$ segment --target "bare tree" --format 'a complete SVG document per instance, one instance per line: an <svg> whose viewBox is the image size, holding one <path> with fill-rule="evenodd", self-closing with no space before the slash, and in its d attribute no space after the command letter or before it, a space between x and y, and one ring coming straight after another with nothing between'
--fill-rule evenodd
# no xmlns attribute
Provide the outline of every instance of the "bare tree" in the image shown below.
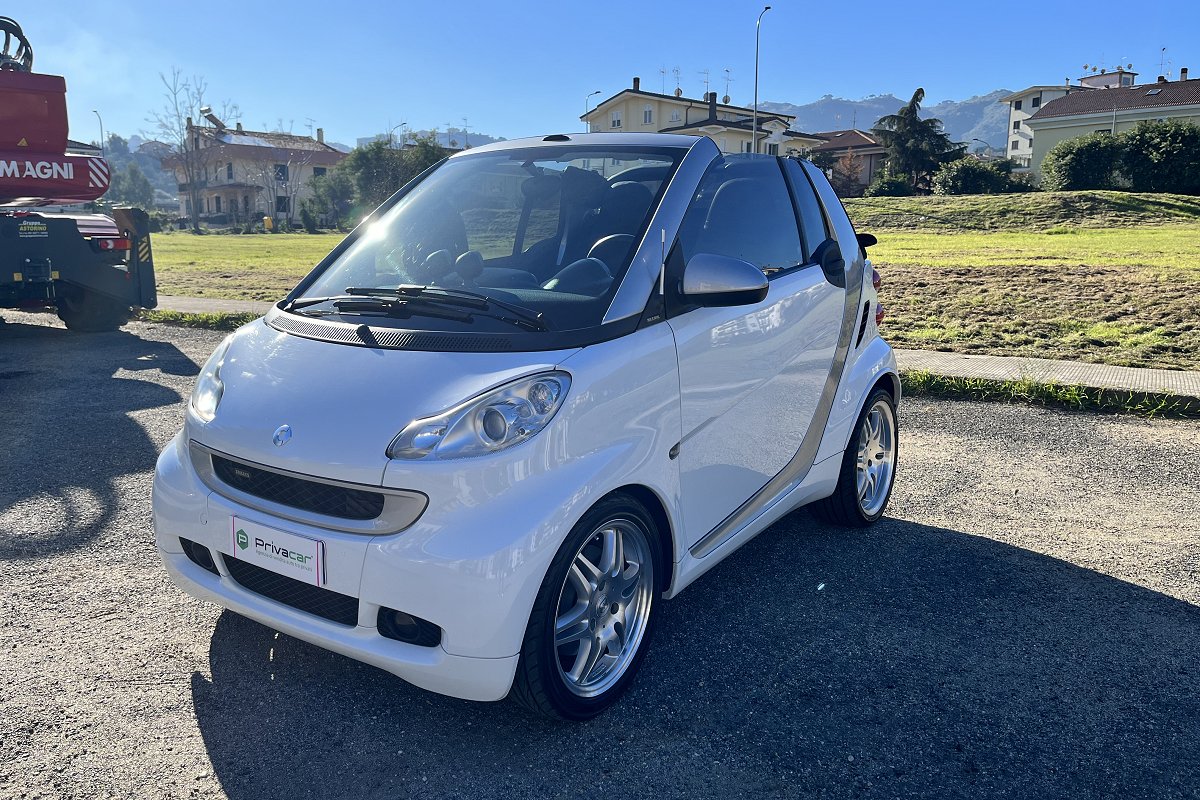
<svg viewBox="0 0 1200 800"><path fill-rule="evenodd" d="M263 153L258 157L246 162L243 169L246 182L261 187L265 196L266 213L272 217L277 213L284 213L290 226L297 210L297 196L311 176L305 177L302 171L312 162L315 151L278 148L263 148ZM283 212L278 211L278 198L285 198L287 209Z"/></svg>
<svg viewBox="0 0 1200 800"><path fill-rule="evenodd" d="M154 129L151 136L161 145L163 166L173 169L182 186L181 192L187 194L189 215L194 232L199 230L199 218L202 211L202 189L207 184L209 167L219 161L222 154L219 142L206 135L207 128L199 121L212 111L206 100L207 82L200 76L185 78L179 68L173 67L169 76L160 73L159 77L164 87L164 102L161 108L150 115L149 121ZM222 101L219 119L233 122L241 118L241 112L237 105L228 101Z"/></svg>
<svg viewBox="0 0 1200 800"><path fill-rule="evenodd" d="M184 78L180 70L173 67L169 76L160 73L160 78L165 88L163 106L152 114L149 121L154 125L157 140L167 147L167 155L163 160L164 166L173 167L177 177L182 177L182 190L188 197L188 210L193 230L198 232L202 181L207 181L206 172L213 155L208 141L195 130L193 120L200 116L200 109L205 106L206 81L200 77Z"/></svg>

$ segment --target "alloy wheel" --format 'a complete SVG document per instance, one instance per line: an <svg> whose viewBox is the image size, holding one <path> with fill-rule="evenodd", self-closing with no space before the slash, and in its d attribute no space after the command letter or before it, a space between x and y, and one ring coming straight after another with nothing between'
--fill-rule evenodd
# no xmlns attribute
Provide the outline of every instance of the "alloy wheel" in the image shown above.
<svg viewBox="0 0 1200 800"><path fill-rule="evenodd" d="M603 523L585 541L574 556L559 595L554 628L554 651L560 676L569 690L579 697L593 697L603 693L617 683L635 658L648 625L654 593L653 563L648 534L637 521L619 517Z"/></svg>
<svg viewBox="0 0 1200 800"><path fill-rule="evenodd" d="M886 502L894 475L896 448L896 428L894 412L890 404L881 398L876 401L867 414L860 429L857 460L857 492L859 505L863 513L869 517L876 515Z"/></svg>

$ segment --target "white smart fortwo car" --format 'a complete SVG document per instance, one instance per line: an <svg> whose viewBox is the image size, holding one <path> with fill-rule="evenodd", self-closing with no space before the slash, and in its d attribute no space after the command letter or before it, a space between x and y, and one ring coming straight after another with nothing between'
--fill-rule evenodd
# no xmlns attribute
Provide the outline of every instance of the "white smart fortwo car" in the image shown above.
<svg viewBox="0 0 1200 800"><path fill-rule="evenodd" d="M824 176L808 161L761 155L723 155L709 138L658 134L588 134L510 141L457 153L407 185L368 218L267 315L230 335L204 364L182 429L158 460L153 501L157 545L170 576L183 590L311 643L380 667L428 690L485 702L511 694L535 709L570 719L586 719L610 705L630 683L648 646L661 605L769 525L805 503L830 522L860 527L878 519L886 508L896 469L899 384L893 352L877 332L878 301L865 248Z"/></svg>

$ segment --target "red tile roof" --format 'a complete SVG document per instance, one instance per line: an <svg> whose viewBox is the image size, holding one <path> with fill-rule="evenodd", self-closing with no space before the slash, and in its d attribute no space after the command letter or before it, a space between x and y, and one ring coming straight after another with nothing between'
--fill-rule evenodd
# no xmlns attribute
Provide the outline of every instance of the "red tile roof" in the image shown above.
<svg viewBox="0 0 1200 800"><path fill-rule="evenodd" d="M831 151L852 148L859 148L880 147L879 143L870 133L855 129L820 132L811 135L827 140L825 142L812 148L813 152Z"/></svg>
<svg viewBox="0 0 1200 800"><path fill-rule="evenodd" d="M1046 103L1029 120L1040 120L1057 117L1128 110L1162 108L1179 106L1200 105L1200 79L1192 79L1184 81L1174 81L1072 93Z"/></svg>

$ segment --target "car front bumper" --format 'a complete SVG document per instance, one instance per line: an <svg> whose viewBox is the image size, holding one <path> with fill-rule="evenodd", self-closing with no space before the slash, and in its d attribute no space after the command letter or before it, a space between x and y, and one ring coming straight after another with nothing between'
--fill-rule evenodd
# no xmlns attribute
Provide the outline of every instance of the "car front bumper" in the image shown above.
<svg viewBox="0 0 1200 800"><path fill-rule="evenodd" d="M422 529L415 528L382 537L325 530L270 516L238 504L206 487L188 457L188 444L181 433L160 455L154 481L154 518L157 549L172 581L187 594L229 609L296 638L386 670L421 688L464 699L487 701L501 700L509 692L517 665L519 645L532 603L527 592L504 591L505 587L539 583L545 568L534 561L526 562L519 580L489 581L496 562L514 564L509 547L502 544L486 558L465 563L462 559L433 557ZM232 577L225 559L231 558L230 521L233 517L324 540L337 570L331 571L331 588L358 601L357 625L341 625L254 592ZM425 618L442 628L442 644L430 648L383 637L375 626L380 608L384 606ZM475 650L491 648L496 655L452 652L456 641L465 650L480 638L473 632L490 623L505 633ZM180 539L207 547L219 574L214 574L188 558ZM427 525L443 529L442 509L435 509Z"/></svg>

